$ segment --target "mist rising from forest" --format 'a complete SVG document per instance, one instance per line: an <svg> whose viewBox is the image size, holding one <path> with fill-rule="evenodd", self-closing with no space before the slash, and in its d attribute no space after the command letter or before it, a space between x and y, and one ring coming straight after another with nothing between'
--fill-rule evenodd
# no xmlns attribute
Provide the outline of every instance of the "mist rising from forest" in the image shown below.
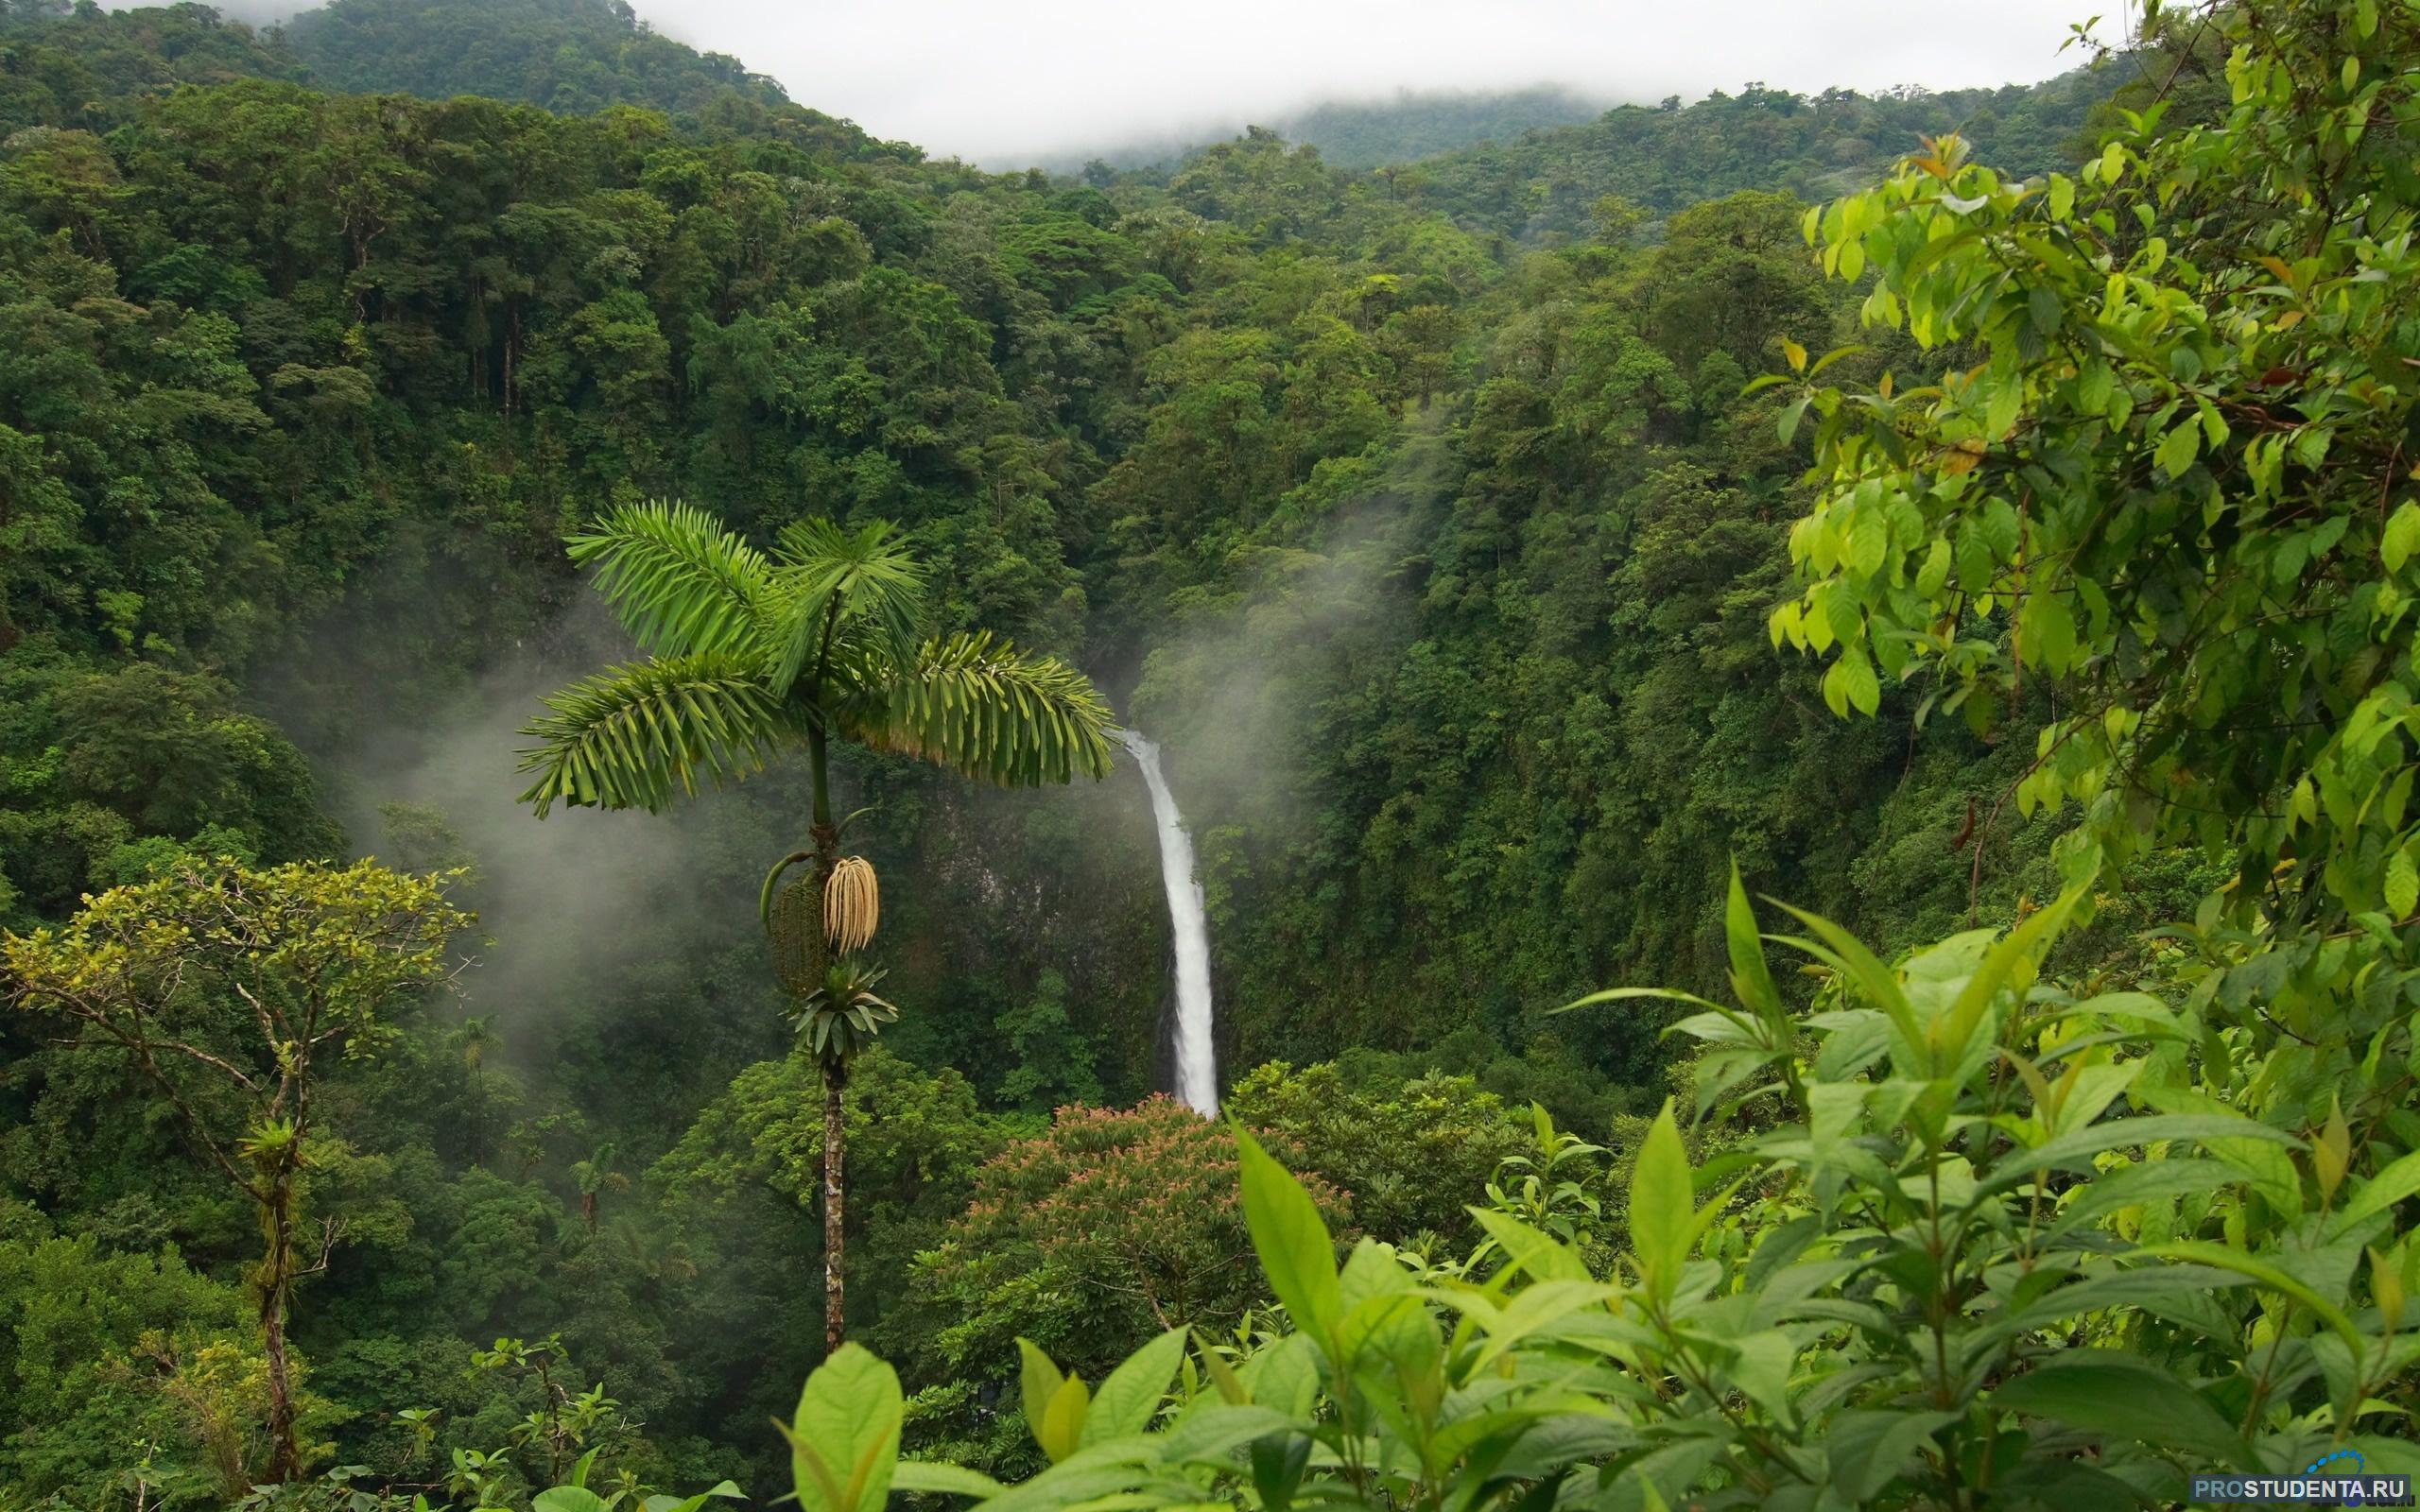
<svg viewBox="0 0 2420 1512"><path fill-rule="evenodd" d="M346 776L347 829L357 849L403 865L467 864L474 873L462 896L480 914L482 934L495 941L463 983L469 1013L508 1013L517 1022L550 1010L565 985L623 965L641 938L628 921L676 907L703 911L700 898L717 892L690 833L705 817L694 811L662 816L559 807L542 823L516 799L527 782L514 771L521 730L540 710L540 697L580 670L553 656L528 656L489 670L444 721L433 727L388 730L363 745ZM592 646L589 667L629 656L598 614L580 612L572 644ZM449 829L460 853L442 854Z"/></svg>
<svg viewBox="0 0 2420 1512"><path fill-rule="evenodd" d="M1339 505L1322 533L1319 553L1270 553L1248 600L1215 617L1197 617L1151 658L1132 699L1142 727L1167 750L1174 792L1200 837L1202 826L1236 826L1264 841L1280 842L1323 806L1307 785L1316 764L1303 759L1310 744L1323 738L1314 710L1305 706L1311 689L1335 686L1342 664L1399 640L1414 617L1405 589L1417 524L1449 492L1448 463L1435 411L1409 421L1380 474L1364 492Z"/></svg>
<svg viewBox="0 0 2420 1512"><path fill-rule="evenodd" d="M712 791L666 815L556 807L543 822L519 799L529 780L516 769L524 727L543 713L543 696L608 664L631 659L635 651L598 601L585 590L533 632L492 637L485 661L433 699L428 689L399 687L378 675L385 636L374 593L320 627L305 675L282 680L290 692L275 713L291 727L317 731L315 765L354 852L412 869L469 868L456 899L480 918L470 950L477 964L459 978L463 1014L492 1019L512 1058L541 1052L543 1032L581 1002L618 995L631 972L682 968L752 932L754 878L746 866L774 842L732 843L731 831L757 823L766 805L786 806L781 783L759 783L749 798ZM474 615L476 588L438 572L423 588L424 598Z"/></svg>

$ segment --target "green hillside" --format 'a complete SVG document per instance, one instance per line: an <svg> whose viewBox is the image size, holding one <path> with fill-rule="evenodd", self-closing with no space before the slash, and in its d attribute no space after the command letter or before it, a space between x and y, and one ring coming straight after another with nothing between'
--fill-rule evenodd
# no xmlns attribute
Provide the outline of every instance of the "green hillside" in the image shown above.
<svg viewBox="0 0 2420 1512"><path fill-rule="evenodd" d="M744 1502L817 1512L1552 1512L2127 1509L2209 1501L2196 1475L2420 1469L2420 9L2373 0L2253 0L2173 9L2132 57L2038 87L1884 97L1746 91L1519 131L1487 100L1357 118L1372 157L1484 128L1494 142L1364 170L1265 129L1134 171L993 173L880 141L597 4L351 0L271 32L192 6L116 11L4 0L0 77L0 1512L690 1512ZM1207 931L1217 1110L1169 1098L1179 912L1197 890ZM1190 877L1123 731L1148 736L1193 854Z"/></svg>

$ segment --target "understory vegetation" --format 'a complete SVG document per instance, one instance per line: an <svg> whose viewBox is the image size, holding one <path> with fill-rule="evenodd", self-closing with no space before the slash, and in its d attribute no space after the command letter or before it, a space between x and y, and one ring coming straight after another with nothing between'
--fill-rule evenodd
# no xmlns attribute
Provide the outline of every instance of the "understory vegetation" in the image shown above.
<svg viewBox="0 0 2420 1512"><path fill-rule="evenodd" d="M1157 167L997 175L873 138L596 0L347 0L266 31L213 10L0 1L0 1509L683 1509L793 1494L809 1512L1035 1507L2126 1507L2179 1504L2191 1470L2420 1472L2420 833L2414 574L2420 574L2420 13L2409 0L2262 0L2151 10L2124 51L2037 88L1874 97L1748 89L1428 152L1453 121L1347 119L1355 169L1257 129ZM1197 847L1214 951L1222 1119L1160 1096L1169 937L1149 804L1109 742L1114 717L1158 741Z"/></svg>

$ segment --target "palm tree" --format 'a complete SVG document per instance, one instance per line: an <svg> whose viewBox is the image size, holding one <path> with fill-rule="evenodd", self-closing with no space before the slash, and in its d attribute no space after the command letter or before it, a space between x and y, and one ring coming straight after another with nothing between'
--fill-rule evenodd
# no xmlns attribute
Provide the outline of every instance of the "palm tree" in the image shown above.
<svg viewBox="0 0 2420 1512"><path fill-rule="evenodd" d="M835 1153L844 1145L843 1097L853 1060L889 1022L896 1021L898 1009L874 992L887 973L846 959L831 962L822 981L800 998L791 1019L799 1046L814 1058L821 1074L824 1094L823 1165L824 1243L827 1266L826 1322L827 1349L838 1349L839 1337L838 1293L834 1289L844 1241L842 1172Z"/></svg>
<svg viewBox="0 0 2420 1512"><path fill-rule="evenodd" d="M1055 659L1025 656L985 632L926 633L923 569L892 524L879 521L851 531L823 519L784 526L769 551L759 551L693 507L659 503L614 509L570 543L574 562L596 567L596 582L648 659L610 668L550 696L520 766L536 778L523 798L543 818L554 803L661 811L701 786L745 778L778 754L804 747L813 794L809 846L785 858L765 880L765 916L773 930L775 885L787 866L807 862L806 895L786 916L823 919L825 887L843 865L829 793L829 747L836 739L913 755L1000 785L1029 785L1107 775L1110 713L1089 679ZM842 1261L838 1231L844 1169L838 1111L851 1052L819 1059L826 1083L826 1348L842 1344ZM832 929L805 927L802 957L782 973L794 992L821 991L832 967L835 932L855 949L870 929L870 868L850 857L852 893Z"/></svg>
<svg viewBox="0 0 2420 1512"><path fill-rule="evenodd" d="M614 1144L609 1141L598 1145L588 1160L573 1162L570 1171L579 1197L580 1211L588 1231L593 1235L597 1231L602 1192L624 1192L630 1189L629 1177L617 1168Z"/></svg>

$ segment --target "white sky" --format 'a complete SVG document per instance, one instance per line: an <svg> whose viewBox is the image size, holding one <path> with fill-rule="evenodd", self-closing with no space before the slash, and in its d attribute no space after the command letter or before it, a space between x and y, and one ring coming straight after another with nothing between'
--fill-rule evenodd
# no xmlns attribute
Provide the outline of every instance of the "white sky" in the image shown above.
<svg viewBox="0 0 2420 1512"><path fill-rule="evenodd" d="M1321 99L1419 90L1560 83L1615 99L1650 102L1674 93L1689 98L1753 80L1811 93L1835 84L1868 90L1912 82L1937 89L2041 80L2083 60L2059 49L2070 25L2096 10L2123 15L2120 0L1210 0L1185 5L1120 0L634 0L640 15L664 34L729 55L779 80L800 103L854 120L872 133L998 166L1201 129L1220 130Z"/></svg>

